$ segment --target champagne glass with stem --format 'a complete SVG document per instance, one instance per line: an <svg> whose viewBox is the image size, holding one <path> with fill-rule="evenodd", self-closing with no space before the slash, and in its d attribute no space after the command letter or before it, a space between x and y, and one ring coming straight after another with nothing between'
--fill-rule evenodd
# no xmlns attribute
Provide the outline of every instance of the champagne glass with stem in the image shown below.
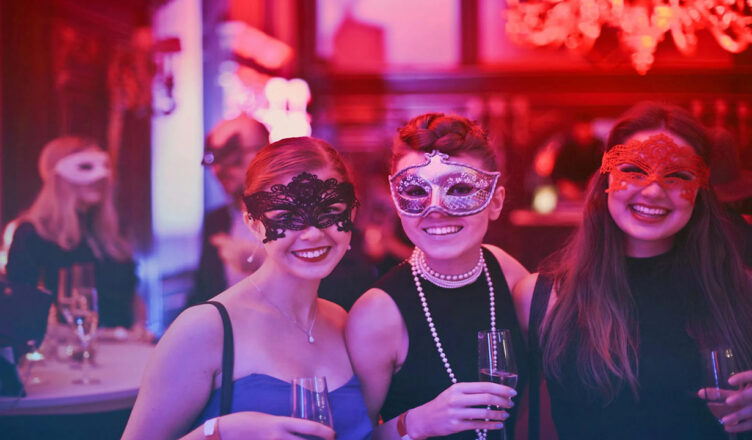
<svg viewBox="0 0 752 440"><path fill-rule="evenodd" d="M75 384L92 384L99 383L98 379L90 377L88 371L91 367L93 354L92 345L98 325L98 297L92 264L75 264L66 273L65 278L61 277L60 284L67 283L59 291L66 292L65 303L60 304L61 312L66 320L73 328L80 346L82 376L74 381Z"/></svg>
<svg viewBox="0 0 752 440"><path fill-rule="evenodd" d="M321 423L333 428L333 421L327 386L326 378L322 376L314 376L312 377L303 377L293 379L291 400L292 406L292 417L310 420Z"/></svg>
<svg viewBox="0 0 752 440"><path fill-rule="evenodd" d="M496 330L486 330L478 332L478 358L479 380L492 382L501 384L512 388L516 388L518 380L518 371L512 343L511 332L507 329L500 329ZM506 440L506 430L502 428L499 435L499 439Z"/></svg>
<svg viewBox="0 0 752 440"><path fill-rule="evenodd" d="M722 418L736 409L725 404L725 399L735 392L736 388L728 383L728 379L734 374L738 372L736 361L733 352L731 348L724 347L702 351L704 382L705 400L709 409L716 419L720 424ZM732 433L727 433L729 440L736 440L736 435Z"/></svg>

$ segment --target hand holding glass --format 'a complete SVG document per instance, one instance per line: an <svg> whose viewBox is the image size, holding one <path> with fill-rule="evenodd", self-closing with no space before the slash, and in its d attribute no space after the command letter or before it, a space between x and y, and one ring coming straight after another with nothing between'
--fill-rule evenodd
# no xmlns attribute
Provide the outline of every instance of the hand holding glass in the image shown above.
<svg viewBox="0 0 752 440"><path fill-rule="evenodd" d="M478 358L479 380L501 384L512 388L516 388L518 380L518 374L516 362L512 344L512 340L510 331L506 329L488 330L478 332ZM501 438L506 440L506 432L502 427L501 434Z"/></svg>
<svg viewBox="0 0 752 440"><path fill-rule="evenodd" d="M735 387L729 384L728 379L734 374L738 372L733 352L730 348L722 348L702 352L704 372L704 384L705 399L709 409L719 422L726 415L736 410L725 403L726 398L735 392ZM728 438L736 438L732 436Z"/></svg>
<svg viewBox="0 0 752 440"><path fill-rule="evenodd" d="M333 428L333 422L327 387L326 378L322 376L320 377L311 377L295 378L292 382L292 417L310 420L321 423Z"/></svg>

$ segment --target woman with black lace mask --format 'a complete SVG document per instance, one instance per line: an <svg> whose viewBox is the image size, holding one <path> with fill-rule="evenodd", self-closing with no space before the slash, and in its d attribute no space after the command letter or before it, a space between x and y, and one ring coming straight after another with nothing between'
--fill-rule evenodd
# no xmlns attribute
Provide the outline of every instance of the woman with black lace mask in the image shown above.
<svg viewBox="0 0 752 440"><path fill-rule="evenodd" d="M348 249L357 199L347 170L339 154L323 140L302 137L286 139L264 146L252 161L246 175L244 221L263 244L268 257L257 271L213 298L212 305L198 305L183 312L164 335L145 374L139 394L123 439L203 439L257 439L315 437L359 440L369 438L371 431L358 380L350 365L343 335L346 313L342 308L317 296L319 282L332 271ZM334 429L312 421L291 418L290 382L294 377L325 376L329 386ZM223 342L227 342L228 333L233 336L234 365L223 364ZM223 329L222 311L227 311L228 318ZM227 388L232 390L231 400L223 397Z"/></svg>

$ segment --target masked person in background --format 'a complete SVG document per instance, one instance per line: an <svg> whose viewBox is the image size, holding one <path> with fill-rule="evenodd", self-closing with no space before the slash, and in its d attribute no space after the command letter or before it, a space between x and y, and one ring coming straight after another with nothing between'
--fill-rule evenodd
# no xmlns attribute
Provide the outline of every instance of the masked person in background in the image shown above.
<svg viewBox="0 0 752 440"><path fill-rule="evenodd" d="M216 180L208 183L205 197L206 205L202 237L202 249L194 287L188 300L188 305L198 304L214 296L254 271L260 266L265 257L264 249L260 242L249 232L242 220L242 195L246 168L259 149L268 142L268 132L263 124L244 114L233 119L220 122L207 136L202 164L208 167ZM216 181L221 184L221 190L217 188Z"/></svg>
<svg viewBox="0 0 752 440"><path fill-rule="evenodd" d="M43 187L30 208L15 220L16 228L8 253L7 276L9 281L37 286L41 282L50 292L57 292L59 270L77 263L92 263L99 297L99 327L133 327L135 337L149 337L143 329L145 313L142 301L135 293L136 283L135 266L128 243L120 234L117 215L113 203L113 183L109 156L91 139L73 136L55 138L43 148L39 160L39 171L43 181Z"/></svg>

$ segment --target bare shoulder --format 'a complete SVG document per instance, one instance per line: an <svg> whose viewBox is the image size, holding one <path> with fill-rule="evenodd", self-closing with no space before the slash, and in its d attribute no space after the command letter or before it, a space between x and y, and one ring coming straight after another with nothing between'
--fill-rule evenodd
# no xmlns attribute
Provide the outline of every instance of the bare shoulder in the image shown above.
<svg viewBox="0 0 752 440"><path fill-rule="evenodd" d="M515 284L512 290L512 296L517 316L523 330L527 331L529 322L529 318L534 287L539 275L537 272L523 277Z"/></svg>
<svg viewBox="0 0 752 440"><path fill-rule="evenodd" d="M496 258L500 265L510 287L515 285L524 277L529 275L529 272L519 261L497 246L486 244L482 246L491 251Z"/></svg>
<svg viewBox="0 0 752 440"><path fill-rule="evenodd" d="M396 304L389 294L379 288L371 288L358 299L350 310L347 322L346 333L348 339L355 338L362 340L376 340L383 337L387 340L393 339L395 335L400 335L404 325L402 317Z"/></svg>
<svg viewBox="0 0 752 440"><path fill-rule="evenodd" d="M210 305L202 305L189 308L182 312L169 327L157 346L157 353L169 356L186 356L199 359L220 359L223 335L223 327L220 315L216 308Z"/></svg>
<svg viewBox="0 0 752 440"><path fill-rule="evenodd" d="M339 327L344 329L347 319L348 315L343 307L331 301L325 299L319 298L318 301L319 308L319 312L329 320Z"/></svg>

